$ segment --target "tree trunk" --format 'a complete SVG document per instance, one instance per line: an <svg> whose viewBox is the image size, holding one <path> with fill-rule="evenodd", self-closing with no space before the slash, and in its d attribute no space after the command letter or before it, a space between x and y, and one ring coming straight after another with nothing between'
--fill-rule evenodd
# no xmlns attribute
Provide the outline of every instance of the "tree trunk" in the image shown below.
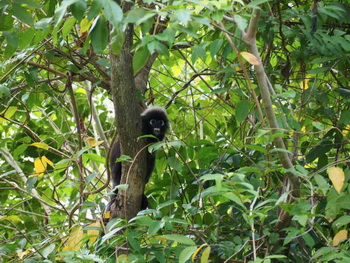
<svg viewBox="0 0 350 263"><path fill-rule="evenodd" d="M129 25L125 32L125 41L122 49L118 55L114 54L111 48L110 52L111 66L111 91L115 109L115 115L117 126L117 133L121 148L121 154L133 158L134 162L122 162L122 173L121 184L128 184L128 190L119 190L116 201L111 207L111 218L116 217L127 219L134 217L140 209L142 196L144 188L144 178L146 166L146 150L139 152L144 146L143 140L137 140L141 133L141 126L140 109L138 105L133 69L131 49L133 38L133 26Z"/></svg>

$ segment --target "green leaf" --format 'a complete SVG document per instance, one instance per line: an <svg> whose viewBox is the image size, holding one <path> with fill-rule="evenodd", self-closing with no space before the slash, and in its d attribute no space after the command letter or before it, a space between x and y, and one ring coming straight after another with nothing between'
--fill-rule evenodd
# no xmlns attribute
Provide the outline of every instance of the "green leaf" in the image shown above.
<svg viewBox="0 0 350 263"><path fill-rule="evenodd" d="M344 110L346 111L342 111L341 113L339 122L345 125L350 125L350 110Z"/></svg>
<svg viewBox="0 0 350 263"><path fill-rule="evenodd" d="M179 263L183 263L187 262L188 259L196 252L197 248L197 246L190 246L188 247L187 247L183 250L182 251L180 254L179 259Z"/></svg>
<svg viewBox="0 0 350 263"><path fill-rule="evenodd" d="M176 234L171 234L167 235L164 235L162 236L168 240L175 241L179 243L193 246L195 245L195 242L193 240L188 237L184 235Z"/></svg>
<svg viewBox="0 0 350 263"><path fill-rule="evenodd" d="M84 153L83 156L84 157L98 163L104 164L105 162L105 158L95 153Z"/></svg>
<svg viewBox="0 0 350 263"><path fill-rule="evenodd" d="M51 243L48 244L50 245L45 246L45 248L41 250L41 254L45 257L43 258L48 258L49 255L55 250L56 246L54 243L49 244Z"/></svg>
<svg viewBox="0 0 350 263"><path fill-rule="evenodd" d="M120 157L116 159L116 162L131 162L133 159L130 157L126 155L121 155Z"/></svg>
<svg viewBox="0 0 350 263"><path fill-rule="evenodd" d="M36 22L34 26L35 26L36 29L41 29L39 30L45 31L50 28L50 24L52 20L52 18L44 18Z"/></svg>
<svg viewBox="0 0 350 263"><path fill-rule="evenodd" d="M210 45L209 49L212 57L214 58L214 57L218 52L222 46L223 44L223 39L215 39Z"/></svg>
<svg viewBox="0 0 350 263"><path fill-rule="evenodd" d="M64 24L62 28L62 37L65 38L66 38L71 31L71 30L73 27L76 21L77 20L73 17L71 17L67 19Z"/></svg>
<svg viewBox="0 0 350 263"><path fill-rule="evenodd" d="M193 49L193 51L191 59L194 64L198 58L202 58L205 62L206 56L206 52L204 48L200 46L194 46Z"/></svg>
<svg viewBox="0 0 350 263"><path fill-rule="evenodd" d="M188 23L191 19L191 13L189 9L179 9L174 11L174 18L180 23L186 27L188 26Z"/></svg>
<svg viewBox="0 0 350 263"><path fill-rule="evenodd" d="M236 23L238 28L242 31L245 31L248 25L248 21L243 17L236 14L234 14L233 17Z"/></svg>
<svg viewBox="0 0 350 263"><path fill-rule="evenodd" d="M223 196L227 197L229 199L240 206L245 209L246 208L240 197L236 194L232 192L226 192L228 193L224 193Z"/></svg>
<svg viewBox="0 0 350 263"><path fill-rule="evenodd" d="M13 157L16 159L28 148L28 144L22 144L16 148L13 153Z"/></svg>
<svg viewBox="0 0 350 263"><path fill-rule="evenodd" d="M142 47L137 50L134 55L133 60L133 65L134 75L137 75L138 73L146 64L150 55L149 51L147 47L142 46Z"/></svg>
<svg viewBox="0 0 350 263"><path fill-rule="evenodd" d="M350 98L350 90L348 89L340 88L336 90L342 97L346 98Z"/></svg>
<svg viewBox="0 0 350 263"><path fill-rule="evenodd" d="M122 21L123 17L123 12L119 5L113 0L101 0L102 4L104 8L105 15L108 21L116 28L118 28L121 21Z"/></svg>
<svg viewBox="0 0 350 263"><path fill-rule="evenodd" d="M84 0L80 0L72 4L70 8L74 17L79 21L81 21L85 16L85 10L87 9L87 5L85 1Z"/></svg>
<svg viewBox="0 0 350 263"><path fill-rule="evenodd" d="M114 29L112 35L111 39L111 43L110 45L112 49L113 53L117 55L121 50L124 44L125 40L125 34L121 31Z"/></svg>
<svg viewBox="0 0 350 263"><path fill-rule="evenodd" d="M105 19L101 16L97 19L97 20L90 33L91 40L93 48L96 53L101 53L104 51L108 44L108 37L109 35L108 26Z"/></svg>
<svg viewBox="0 0 350 263"><path fill-rule="evenodd" d="M160 229L164 226L164 222L162 221L154 221L150 226L148 230L148 235L151 235L149 236L156 234L159 230Z"/></svg>
<svg viewBox="0 0 350 263"><path fill-rule="evenodd" d="M143 19L146 14L146 10L142 8L135 8L137 9L133 9L128 12L126 17L125 22L130 23L137 24L137 20L138 21L142 19Z"/></svg>
<svg viewBox="0 0 350 263"><path fill-rule="evenodd" d="M79 0L64 0L61 4L55 11L55 18L56 24L55 22L55 27L61 22L65 14L66 14L67 8Z"/></svg>
<svg viewBox="0 0 350 263"><path fill-rule="evenodd" d="M312 149L310 151L306 156L306 162L309 163L313 161L320 156L330 151L333 147L333 145L331 141L325 141L323 142Z"/></svg>
<svg viewBox="0 0 350 263"><path fill-rule="evenodd" d="M250 8L255 8L264 3L271 1L272 0L255 0L251 2L246 6Z"/></svg>
<svg viewBox="0 0 350 263"><path fill-rule="evenodd" d="M30 45L36 33L34 28L28 28L28 29L24 31L19 34L19 49L22 50L28 46L29 45Z"/></svg>
<svg viewBox="0 0 350 263"><path fill-rule="evenodd" d="M222 181L224 177L224 175L222 174L207 174L202 176L201 176L200 180L204 182L206 181L215 180L220 180Z"/></svg>
<svg viewBox="0 0 350 263"><path fill-rule="evenodd" d="M12 16L13 15L12 12L8 12L7 15L3 15L0 9L0 31L8 31L12 29L14 20Z"/></svg>
<svg viewBox="0 0 350 263"><path fill-rule="evenodd" d="M96 0L92 2L91 6L87 15L88 20L90 21L94 18L97 17L103 6L101 0Z"/></svg>
<svg viewBox="0 0 350 263"><path fill-rule="evenodd" d="M183 171L182 170L183 165L182 164L180 160L175 157L169 157L168 160L168 164L175 170L179 172Z"/></svg>
<svg viewBox="0 0 350 263"><path fill-rule="evenodd" d="M13 12L14 16L16 16L19 20L25 24L29 25L30 26L34 24L34 20L31 13L25 8L20 4L16 3L14 3L13 6Z"/></svg>
<svg viewBox="0 0 350 263"><path fill-rule="evenodd" d="M18 108L14 106L11 106L1 112L2 115L3 113L3 116L9 119L17 112ZM0 124L4 121L6 120L0 117Z"/></svg>
<svg viewBox="0 0 350 263"><path fill-rule="evenodd" d="M242 122L243 121L247 118L249 111L251 107L250 103L247 101L240 101L236 106L236 118L238 122Z"/></svg>
<svg viewBox="0 0 350 263"><path fill-rule="evenodd" d="M19 40L17 32L3 32L4 37L5 36L7 44L6 46L5 53L5 58L9 58L13 55L17 48L19 43Z"/></svg>
<svg viewBox="0 0 350 263"><path fill-rule="evenodd" d="M346 225L350 224L350 215L345 215L343 216L342 216L333 222L332 227L334 229L339 229Z"/></svg>

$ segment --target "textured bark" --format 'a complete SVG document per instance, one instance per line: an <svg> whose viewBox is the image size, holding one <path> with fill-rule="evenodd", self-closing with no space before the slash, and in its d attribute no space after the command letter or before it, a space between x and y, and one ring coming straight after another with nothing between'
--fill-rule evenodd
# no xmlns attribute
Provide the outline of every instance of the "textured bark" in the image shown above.
<svg viewBox="0 0 350 263"><path fill-rule="evenodd" d="M125 32L125 42L123 48L117 56L111 51L110 55L111 63L111 89L115 110L115 115L117 126L118 139L121 146L121 154L126 155L134 159L133 163L127 162L122 162L122 173L121 184L128 184L128 189L125 191L119 189L116 201L111 207L111 218L116 217L127 219L134 217L140 209L142 196L144 188L144 179L146 163L146 151L139 152L144 146L144 140L136 140L141 134L141 126L140 109L138 105L138 101L136 95L136 90L132 64L132 57L131 50L133 38L133 28L130 24Z"/></svg>

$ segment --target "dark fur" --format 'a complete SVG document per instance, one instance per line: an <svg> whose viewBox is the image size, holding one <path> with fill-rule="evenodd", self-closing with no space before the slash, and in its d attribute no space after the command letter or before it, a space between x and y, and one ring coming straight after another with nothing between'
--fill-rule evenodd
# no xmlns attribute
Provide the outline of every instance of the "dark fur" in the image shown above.
<svg viewBox="0 0 350 263"><path fill-rule="evenodd" d="M142 135L153 135L158 138L146 138L146 144L154 143L155 142L164 140L165 134L169 127L169 123L168 118L164 109L160 107L150 107L144 111L141 115L142 125ZM118 140L114 145L110 155L110 163L111 169L112 185L113 189L120 184L122 173L122 162L116 162L116 159L121 156L120 145ZM147 166L145 178L145 184L148 182L151 175L155 166L155 158L156 153L149 153L147 150ZM118 191L119 190L115 190L113 195L110 200L105 211L109 211L111 204L115 201ZM141 209L146 209L148 205L147 197L143 194L141 206Z"/></svg>

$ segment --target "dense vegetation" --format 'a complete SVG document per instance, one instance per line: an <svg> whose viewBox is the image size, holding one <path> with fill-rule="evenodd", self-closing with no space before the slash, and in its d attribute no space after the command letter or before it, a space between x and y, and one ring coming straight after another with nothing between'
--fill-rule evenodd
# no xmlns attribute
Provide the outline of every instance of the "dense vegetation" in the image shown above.
<svg viewBox="0 0 350 263"><path fill-rule="evenodd" d="M349 148L350 112L349 62L350 46L350 5L345 1L311 1L245 0L139 1L127 12L123 12L123 5L110 0L87 1L83 0L0 0L0 7L0 228L0 262L115 262L115 247L128 245L130 255L120 255L121 262L345 262L350 260L348 229L350 222ZM151 209L141 211L133 220L113 219L108 223L103 238L97 238L102 228L100 221L108 196L106 158L110 142L115 133L114 107L110 99L110 52L117 54L122 50L128 22L134 25L133 66L135 75L150 67L146 89L139 89L138 99L144 103L166 106L172 128L165 142L149 147L158 150L156 168L146 190ZM260 58L254 55L244 37L258 14L256 44ZM258 78L265 75L272 106L265 102ZM288 156L292 166L287 168L280 156ZM270 123L269 110L275 114L276 128ZM278 147L278 138L282 138L285 148Z"/></svg>

